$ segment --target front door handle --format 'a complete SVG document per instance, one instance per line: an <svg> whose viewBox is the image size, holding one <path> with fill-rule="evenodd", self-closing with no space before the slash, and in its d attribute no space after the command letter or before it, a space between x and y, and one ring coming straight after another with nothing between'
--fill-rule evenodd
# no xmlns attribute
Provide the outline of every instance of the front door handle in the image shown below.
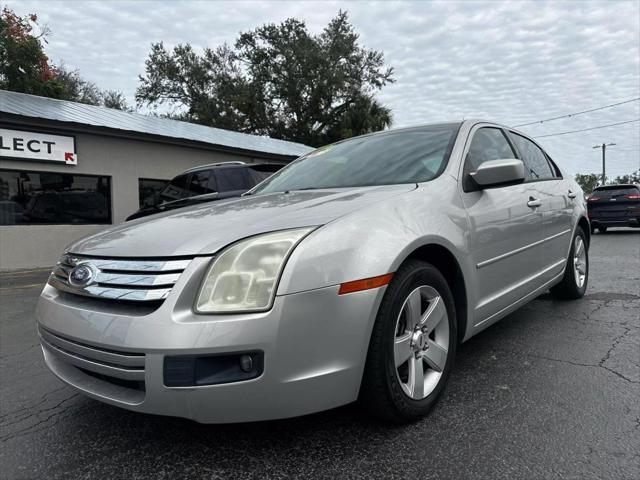
<svg viewBox="0 0 640 480"><path fill-rule="evenodd" d="M533 197L529 197L529 201L527 202L527 206L531 208L535 208L540 206L542 205L542 201Z"/></svg>
<svg viewBox="0 0 640 480"><path fill-rule="evenodd" d="M569 199L575 199L576 197L576 193L575 193L570 190L569 190L567 195Z"/></svg>

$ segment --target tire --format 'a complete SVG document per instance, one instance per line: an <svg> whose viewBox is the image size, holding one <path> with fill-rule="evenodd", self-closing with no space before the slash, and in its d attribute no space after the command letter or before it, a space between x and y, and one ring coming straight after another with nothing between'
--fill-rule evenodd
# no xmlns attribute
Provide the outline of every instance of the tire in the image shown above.
<svg viewBox="0 0 640 480"><path fill-rule="evenodd" d="M600 234L601 233L603 234L606 233L607 229L607 227L597 227Z"/></svg>
<svg viewBox="0 0 640 480"><path fill-rule="evenodd" d="M373 415L384 420L400 423L413 422L425 417L442 393L454 363L457 344L457 327L455 307L452 293L443 275L431 264L416 260L408 260L398 270L384 295L375 321L369 346L359 398L361 405ZM412 319L426 317L421 329L411 327ZM396 367L396 358L402 359L408 353L408 359ZM423 378L424 384L421 391L419 378ZM425 373L421 376L417 374L421 367Z"/></svg>
<svg viewBox="0 0 640 480"><path fill-rule="evenodd" d="M588 246L586 236L582 228L578 227L572 241L569 257L566 264L564 275L560 283L550 289L552 295L556 298L565 300L582 298L585 294L588 282L589 270ZM579 274L577 274L575 269L576 262L581 265L584 278L581 284L579 282ZM580 242L582 245L582 249L576 257L576 247Z"/></svg>
<svg viewBox="0 0 640 480"><path fill-rule="evenodd" d="M595 227L596 228L592 223L590 226L590 233L593 235L595 231Z"/></svg>

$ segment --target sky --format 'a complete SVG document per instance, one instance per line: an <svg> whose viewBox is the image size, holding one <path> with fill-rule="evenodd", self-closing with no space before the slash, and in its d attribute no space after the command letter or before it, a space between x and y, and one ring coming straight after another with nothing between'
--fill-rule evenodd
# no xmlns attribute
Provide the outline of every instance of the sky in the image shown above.
<svg viewBox="0 0 640 480"><path fill-rule="evenodd" d="M386 65L394 67L396 82L376 94L381 101L392 109L395 127L466 118L482 118L513 126L595 108L640 97L640 1L457 1L430 2L302 1L164 1L0 0L19 14L35 13L52 31L44 50L55 63L62 61L101 88L121 90L133 105L136 87L152 42L163 41L168 48L180 43L189 43L199 50L235 40L239 33L266 23L277 23L291 16L305 21L311 31L318 34L340 9L347 11L364 47L384 52ZM592 148L601 143L617 143L607 149L607 177L612 177L640 169L640 121L586 132L539 138L539 142L568 173L596 173L601 171L601 150ZM582 115L526 126L520 129L533 137L621 122L640 118L640 100Z"/></svg>

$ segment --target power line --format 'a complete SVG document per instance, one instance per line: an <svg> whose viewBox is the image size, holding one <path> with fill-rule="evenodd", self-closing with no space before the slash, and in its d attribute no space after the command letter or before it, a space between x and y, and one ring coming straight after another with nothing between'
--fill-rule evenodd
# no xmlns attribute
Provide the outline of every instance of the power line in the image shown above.
<svg viewBox="0 0 640 480"><path fill-rule="evenodd" d="M614 123L610 124L602 125L594 127L582 129L555 133L543 135L535 136L532 138L541 138L555 136L563 135L581 132L593 130L610 127L625 124L636 122L640 121L640 118L631 120Z"/></svg>
<svg viewBox="0 0 640 480"><path fill-rule="evenodd" d="M564 115L541 120L523 124L515 125L512 127L518 127L527 126L535 124L547 122L559 119L571 117L604 109L620 105L629 103L640 100L640 97L620 102L599 107L587 110Z"/></svg>

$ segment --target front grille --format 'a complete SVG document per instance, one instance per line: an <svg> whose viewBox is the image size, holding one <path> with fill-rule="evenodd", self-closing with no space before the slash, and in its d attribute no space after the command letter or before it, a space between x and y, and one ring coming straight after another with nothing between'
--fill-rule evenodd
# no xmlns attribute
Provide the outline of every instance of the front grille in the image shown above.
<svg viewBox="0 0 640 480"><path fill-rule="evenodd" d="M64 361L71 364L86 373L91 372L94 377L119 385L125 384L130 388L144 390L145 364L145 353L134 353L101 348L85 344L56 334L40 326L38 330L40 337L41 343L59 358Z"/></svg>
<svg viewBox="0 0 640 480"><path fill-rule="evenodd" d="M137 302L159 302L166 298L191 259L143 260L115 259L86 257L70 254L64 254L56 265L49 279L51 285L61 291L74 294L103 299L132 301ZM70 281L70 275L74 268L81 265L86 266L91 272L86 283Z"/></svg>

